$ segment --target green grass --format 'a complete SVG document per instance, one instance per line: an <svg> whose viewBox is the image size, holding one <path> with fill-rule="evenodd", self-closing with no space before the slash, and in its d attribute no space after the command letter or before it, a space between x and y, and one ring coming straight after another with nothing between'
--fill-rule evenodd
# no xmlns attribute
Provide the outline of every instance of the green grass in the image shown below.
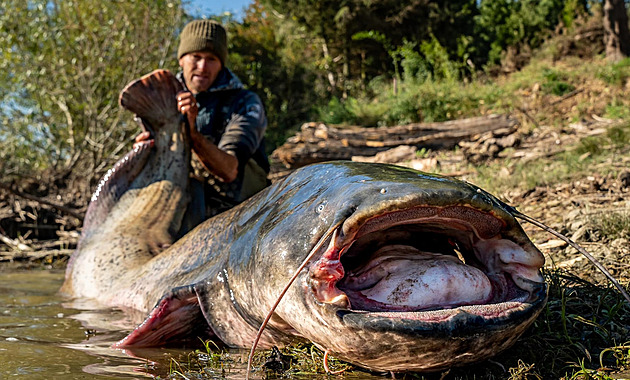
<svg viewBox="0 0 630 380"><path fill-rule="evenodd" d="M568 119L575 121L591 117L595 106L604 108L596 110L596 114L611 119L630 119L630 106L623 89L630 76L630 59L612 65L603 59L595 58L587 66L580 60L568 58L559 64L543 56L533 58L529 65L519 71L508 76L491 78L480 76L471 80L406 79L399 81L395 94L391 80L376 78L360 97L350 97L344 100L333 98L328 105L319 110L320 120L327 124L368 126L399 125L417 122L429 122L450 120L490 113L511 113L524 108L539 122L555 125L564 125ZM551 114L545 113L547 107L558 98L577 90L587 92L593 84L597 84L589 95L598 99L611 99L606 105L595 105L590 101L577 104L568 113ZM534 100L528 98L537 87L541 94Z"/></svg>
<svg viewBox="0 0 630 380"><path fill-rule="evenodd" d="M630 107L621 100L615 97L611 103L607 105L605 110L604 117L611 119L619 119L630 120Z"/></svg>
<svg viewBox="0 0 630 380"><path fill-rule="evenodd" d="M620 61L603 67L598 70L597 75L601 80L610 85L620 86L621 87L625 85L628 79L630 79L630 58L626 58Z"/></svg>
<svg viewBox="0 0 630 380"><path fill-rule="evenodd" d="M467 79L449 79L437 80L430 78L419 79L415 77L403 75L397 86L396 94L390 78L378 78L373 80L361 94L344 100L332 99L328 105L319 109L321 121L328 124L369 126L400 125L417 122L429 122L450 120L490 113L512 113L521 117L524 109L539 124L562 126L571 121L578 121L591 118L593 114L611 119L630 120L630 100L626 95L625 85L630 79L630 58L617 63L609 63L602 57L594 57L585 65L583 59L568 57L560 61L555 61L543 53L536 53L528 65L521 70L506 76L489 77L481 73ZM573 92L583 94L579 102L568 109L561 108L572 104L571 100L566 103L560 98ZM521 122L528 125L533 121L523 117ZM557 112L550 112L557 106Z"/></svg>
<svg viewBox="0 0 630 380"><path fill-rule="evenodd" d="M377 95L369 98L349 98L344 101L336 99L331 100L327 107L320 109L320 117L324 123L333 124L343 124L367 126L400 125L418 122L427 122L442 121L465 117L477 116L481 109L489 109L488 104L495 110L504 110L512 106L508 96L498 87L491 83L437 82L430 80L422 83L404 83L400 86L400 90L397 94L393 94L391 88L383 84L375 84L372 91Z"/></svg>
<svg viewBox="0 0 630 380"><path fill-rule="evenodd" d="M561 96L575 90L575 86L567 82L568 76L564 73L560 71L547 68L543 70L543 74L544 80L541 87L544 92L548 94L552 94L557 96Z"/></svg>
<svg viewBox="0 0 630 380"><path fill-rule="evenodd" d="M187 379L191 377L212 379L217 378L224 378L234 370L239 363L238 358L234 358L228 351L220 348L212 341L203 341L204 349L191 352L186 355L178 357L170 357L169 373L167 378L182 378Z"/></svg>

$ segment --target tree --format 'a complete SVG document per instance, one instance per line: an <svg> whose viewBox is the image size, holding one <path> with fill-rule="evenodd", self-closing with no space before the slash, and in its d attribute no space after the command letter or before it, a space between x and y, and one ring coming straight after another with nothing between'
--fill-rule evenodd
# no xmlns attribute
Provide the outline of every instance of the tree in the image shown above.
<svg viewBox="0 0 630 380"><path fill-rule="evenodd" d="M610 61L617 61L625 57L630 56L630 32L628 26L628 18L624 0L605 0L603 9L604 13L605 42L606 56Z"/></svg>
<svg viewBox="0 0 630 380"><path fill-rule="evenodd" d="M476 56L480 59L479 63L489 62L491 64L498 64L505 50L509 47L516 47L527 46L531 48L538 48L544 40L560 21L567 3L574 7L580 6L574 1L554 0L481 0L479 7L480 14L476 17L476 40L474 44L477 51Z"/></svg>
<svg viewBox="0 0 630 380"><path fill-rule="evenodd" d="M391 59L393 54L399 47L415 45L419 48L423 42L430 42L435 39L447 52L450 58L465 60L465 40L472 35L475 15L477 7L476 0L458 0L449 2L426 0L381 0L377 1L357 0L327 1L307 0L263 0L262 2L275 12L280 14L304 27L308 35L317 38L319 46L321 69L326 72L331 94L339 96L364 87L354 85L358 80L364 82L383 74L396 71L396 60ZM365 38L370 35L379 37L375 39ZM355 38L358 34L362 38Z"/></svg>
<svg viewBox="0 0 630 380"><path fill-rule="evenodd" d="M309 41L304 38L299 38L303 33L295 23L288 22L270 13L260 1L254 1L247 10L242 20L226 19L221 20L229 31L229 53L228 66L235 72L248 88L256 92L264 101L269 124L266 133L267 150L271 150L288 138L287 133L309 118L319 95L324 91L313 84L318 82L315 76L315 62L308 53Z"/></svg>
<svg viewBox="0 0 630 380"><path fill-rule="evenodd" d="M67 0L0 0L0 73L0 126L0 172L23 175L45 169L52 169L64 175L82 176L89 181L100 176L123 151L130 148L130 137L138 131L127 112L123 112L117 104L118 94L126 83L158 67L176 68L176 36L184 17L179 0L134 1Z"/></svg>

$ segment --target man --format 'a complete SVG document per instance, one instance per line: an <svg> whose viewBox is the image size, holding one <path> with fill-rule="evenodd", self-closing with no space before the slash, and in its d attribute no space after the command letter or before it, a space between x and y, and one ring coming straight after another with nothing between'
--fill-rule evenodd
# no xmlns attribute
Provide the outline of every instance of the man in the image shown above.
<svg viewBox="0 0 630 380"><path fill-rule="evenodd" d="M264 150L263 135L267 125L266 115L260 98L253 92L245 90L241 82L225 65L228 53L226 30L218 23L211 20L194 20L186 25L181 33L178 51L179 64L182 70L177 76L187 90L177 94L178 109L188 121L193 154L191 180L192 201L184 223L184 229L189 229L204 220L236 205L268 185L269 164ZM151 139L150 132L143 132L135 138L137 142Z"/></svg>

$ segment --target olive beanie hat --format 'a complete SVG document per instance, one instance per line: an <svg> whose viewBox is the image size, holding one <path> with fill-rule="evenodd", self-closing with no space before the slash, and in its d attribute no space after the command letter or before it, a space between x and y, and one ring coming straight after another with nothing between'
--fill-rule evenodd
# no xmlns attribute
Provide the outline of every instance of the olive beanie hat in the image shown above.
<svg viewBox="0 0 630 380"><path fill-rule="evenodd" d="M192 21L185 26L180 35L180 44L178 50L178 58L181 58L185 54L197 51L211 51L219 58L224 66L228 55L227 46L227 37L226 32L222 25L215 21L203 19Z"/></svg>

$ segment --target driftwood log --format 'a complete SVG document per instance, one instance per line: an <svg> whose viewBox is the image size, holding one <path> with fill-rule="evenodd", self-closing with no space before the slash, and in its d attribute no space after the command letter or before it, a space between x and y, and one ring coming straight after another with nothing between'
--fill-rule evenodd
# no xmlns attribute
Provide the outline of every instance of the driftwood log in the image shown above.
<svg viewBox="0 0 630 380"><path fill-rule="evenodd" d="M515 132L517 128L517 120L505 115L490 115L486 116L444 122L428 123L419 123L390 127L368 128L353 127L341 128L313 122L304 124L296 135L274 151L271 156L273 161L281 163L286 169L294 169L312 163L334 160L350 160L354 156L372 156L384 151L403 145L431 149L445 149L454 147L462 141L471 141L488 132L505 136Z"/></svg>

